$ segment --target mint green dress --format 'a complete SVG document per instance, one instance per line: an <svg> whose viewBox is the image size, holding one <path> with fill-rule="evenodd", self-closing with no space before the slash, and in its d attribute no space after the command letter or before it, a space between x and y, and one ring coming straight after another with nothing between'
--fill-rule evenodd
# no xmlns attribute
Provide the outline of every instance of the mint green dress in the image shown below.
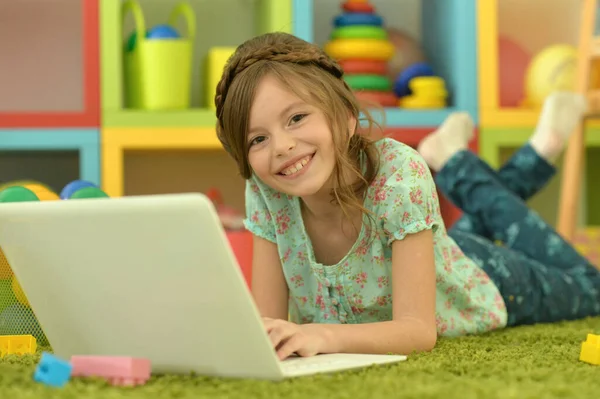
<svg viewBox="0 0 600 399"><path fill-rule="evenodd" d="M391 139L383 139L375 143L381 155L381 169L367 192L364 206L373 212L377 223L374 240L370 240L364 225L355 244L342 260L334 265L324 265L317 262L301 216L300 199L275 191L253 176L246 184L246 228L253 233L276 244L289 291L289 305L290 321L297 323L366 323L392 320L392 242L426 229L432 229L434 237L435 263L437 277L436 310L437 331L440 336L455 336L480 333L505 327L507 322L506 306L498 289L487 274L474 262L465 256L454 240L448 235L441 216L437 191L429 169L420 155L411 147Z"/></svg>

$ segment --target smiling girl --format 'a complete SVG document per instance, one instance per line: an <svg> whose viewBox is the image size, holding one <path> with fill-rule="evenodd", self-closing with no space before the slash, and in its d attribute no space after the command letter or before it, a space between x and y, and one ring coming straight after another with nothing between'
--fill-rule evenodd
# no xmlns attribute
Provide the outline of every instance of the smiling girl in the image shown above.
<svg viewBox="0 0 600 399"><path fill-rule="evenodd" d="M581 97L560 93L547 101L537 129L529 143L497 174L466 149L474 127L467 114L454 114L416 150L390 138L372 139L376 126L345 83L342 68L316 46L286 33L269 33L250 40L240 46L225 67L216 95L218 137L246 180L246 226L254 235L252 292L275 349L282 359L294 353L303 356L335 352L406 354L433 349L438 336L475 334L515 325L583 317L600 313L600 274L523 203L553 175L551 160L558 154L584 108ZM428 166L436 170L439 187L465 212L465 217L448 233L442 220L435 184Z"/></svg>

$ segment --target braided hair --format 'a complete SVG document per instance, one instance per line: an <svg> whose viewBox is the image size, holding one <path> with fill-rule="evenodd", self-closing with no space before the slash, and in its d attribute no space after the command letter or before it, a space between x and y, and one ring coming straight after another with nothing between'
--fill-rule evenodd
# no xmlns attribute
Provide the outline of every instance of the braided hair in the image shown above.
<svg viewBox="0 0 600 399"><path fill-rule="evenodd" d="M306 102L316 106L322 110L329 122L337 158L335 171L337 183L332 193L334 201L344 205L356 206L362 210L362 201L359 197L374 180L379 164L374 146L368 136L375 123L368 111L361 108L351 90L344 79L344 71L336 61L330 57L319 47L287 33L276 32L266 34L250 39L239 46L227 62L216 90L215 101L217 121L217 135L224 148L235 160L242 177L248 179L253 175L248 160L248 144L246 138L249 125L249 115L255 91L262 77L270 73L277 78L292 92ZM352 169L359 183L347 184L344 180L343 170ZM361 129L358 123L362 113L367 122L367 129ZM357 126L348 126L348 115L353 116L357 122ZM366 160L366 169L360 166L360 158ZM361 130L360 134L350 134Z"/></svg>

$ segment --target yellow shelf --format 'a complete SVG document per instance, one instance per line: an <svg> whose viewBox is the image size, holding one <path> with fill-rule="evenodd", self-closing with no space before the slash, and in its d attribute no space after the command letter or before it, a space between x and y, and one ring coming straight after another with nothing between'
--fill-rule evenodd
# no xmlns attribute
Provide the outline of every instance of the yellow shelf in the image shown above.
<svg viewBox="0 0 600 399"><path fill-rule="evenodd" d="M222 146L216 135L215 129L207 128L103 128L101 134L102 187L110 197L119 197L124 195L124 160L125 152L129 150L171 150L175 149L188 150L223 150Z"/></svg>

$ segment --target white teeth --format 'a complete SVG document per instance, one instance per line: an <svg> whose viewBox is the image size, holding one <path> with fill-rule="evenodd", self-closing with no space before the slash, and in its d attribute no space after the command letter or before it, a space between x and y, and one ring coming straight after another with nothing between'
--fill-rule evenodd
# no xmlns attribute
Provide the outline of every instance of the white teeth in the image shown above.
<svg viewBox="0 0 600 399"><path fill-rule="evenodd" d="M281 173L287 176L289 176L301 170L310 160L310 156L309 156L296 163L296 164L282 171Z"/></svg>

